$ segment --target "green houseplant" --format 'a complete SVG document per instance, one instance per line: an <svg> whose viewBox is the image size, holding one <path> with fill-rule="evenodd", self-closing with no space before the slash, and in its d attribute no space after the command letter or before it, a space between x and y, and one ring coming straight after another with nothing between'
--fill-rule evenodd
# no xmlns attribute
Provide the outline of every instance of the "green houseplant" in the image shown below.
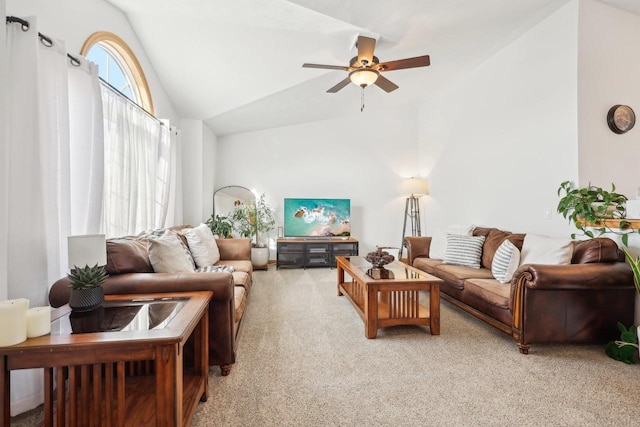
<svg viewBox="0 0 640 427"><path fill-rule="evenodd" d="M100 306L104 300L104 293L103 286L108 276L105 267L96 265L92 267L87 265L84 267L74 267L67 276L70 281L69 285L70 289L69 306L76 311L87 311L92 310Z"/></svg>
<svg viewBox="0 0 640 427"><path fill-rule="evenodd" d="M557 212L574 224L581 231L584 236L591 238L600 236L606 233L619 234L624 245L628 245L628 236L636 231L629 229L630 224L626 219L626 207L627 197L615 192L616 188L613 183L610 191L591 185L581 188L575 188L571 181L564 181L559 187L557 193L561 198L557 207ZM615 227L607 223L606 219L617 219ZM570 238L575 238L577 234L573 233Z"/></svg>
<svg viewBox="0 0 640 427"><path fill-rule="evenodd" d="M238 204L231 213L231 217L235 230L243 237L248 237L252 238L252 262L255 268L267 269L269 257L269 249L261 237L273 229L275 225L275 221L273 217L273 211L268 205L265 200L265 195L264 193L256 199L251 201Z"/></svg>
<svg viewBox="0 0 640 427"><path fill-rule="evenodd" d="M213 234L218 236L222 238L229 238L233 231L233 225L228 217L224 216L216 215L212 214L210 218L206 221L206 225L210 228Z"/></svg>

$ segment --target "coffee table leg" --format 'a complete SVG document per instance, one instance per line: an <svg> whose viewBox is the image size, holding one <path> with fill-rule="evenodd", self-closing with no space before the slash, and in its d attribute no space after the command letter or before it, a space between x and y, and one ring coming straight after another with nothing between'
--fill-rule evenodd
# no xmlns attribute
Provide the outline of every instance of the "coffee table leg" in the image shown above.
<svg viewBox="0 0 640 427"><path fill-rule="evenodd" d="M430 330L432 335L440 335L440 295L439 284L431 284L430 289Z"/></svg>
<svg viewBox="0 0 640 427"><path fill-rule="evenodd" d="M341 284L344 283L344 277L345 275L343 267L338 263L337 266L337 293L338 297L343 295L340 289Z"/></svg>
<svg viewBox="0 0 640 427"><path fill-rule="evenodd" d="M378 323L378 291L376 287L372 288L368 287L365 291L366 293L365 305L364 309L366 321L365 324L365 334L366 338L370 339L374 339L377 337Z"/></svg>

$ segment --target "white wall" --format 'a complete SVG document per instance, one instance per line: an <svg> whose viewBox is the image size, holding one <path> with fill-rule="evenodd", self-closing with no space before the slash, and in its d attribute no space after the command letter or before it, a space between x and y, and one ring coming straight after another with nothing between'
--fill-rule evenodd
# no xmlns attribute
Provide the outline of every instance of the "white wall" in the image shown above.
<svg viewBox="0 0 640 427"><path fill-rule="evenodd" d="M425 103L420 114L420 171L429 178L431 194L426 212L427 224L431 229L457 223L467 223L497 227L512 231L533 232L549 235L569 236L571 228L556 212L558 185L565 180L576 180L578 175L577 148L577 1L565 6L462 78L454 86L446 88ZM552 219L545 219L545 212L550 210Z"/></svg>
<svg viewBox="0 0 640 427"><path fill-rule="evenodd" d="M197 225L209 218L213 211L214 173L217 138L201 120L185 119L181 121L182 133L183 204L183 220L185 224Z"/></svg>
<svg viewBox="0 0 640 427"><path fill-rule="evenodd" d="M70 53L79 53L83 44L90 35L98 31L109 31L121 37L130 47L139 61L147 79L150 89L157 117L169 119L176 122L179 118L173 106L166 94L134 31L123 13L118 9L103 0L6 0L6 7L7 15L12 15L26 19L30 16L37 16L40 32L52 38L62 40L66 43L67 49Z"/></svg>
<svg viewBox="0 0 640 427"><path fill-rule="evenodd" d="M635 15L591 0L583 0L580 4L579 49L579 75L578 86L579 108L579 184L584 187L590 183L609 189L612 182L616 184L617 191L633 199L636 199L636 191L640 186L640 123L627 133L622 135L615 134L607 127L606 116L609 108L616 104L626 104L633 108L640 122L640 46L640 16Z"/></svg>
<svg viewBox="0 0 640 427"><path fill-rule="evenodd" d="M7 217L6 206L0 207L0 243L0 272L0 301L6 300L8 297L7 270L6 266L7 258L7 248L4 243L7 239L6 233L7 229L6 225ZM5 173L6 146L5 141L5 101L0 102L0 162L2 162L0 169L0 175ZM5 87L6 83L5 68L3 65L0 69L0 101L5 99ZM0 200L6 200L5 195L7 188L7 180L1 175L2 179L0 186ZM0 46L5 46L6 32L2 31L0 34ZM5 17L5 0L0 0L0 11ZM3 48L1 52L2 59L1 63L5 65L5 51Z"/></svg>
<svg viewBox="0 0 640 427"><path fill-rule="evenodd" d="M417 175L417 116L413 108L375 113L362 112L349 117L280 128L219 137L216 170L216 189L228 185L240 185L266 195L266 200L276 211L277 226L283 226L283 199L287 197L336 198L351 198L352 222L352 236L360 241L360 253L364 254L379 246L398 246L401 241L404 200L399 194L401 178ZM271 248L276 235L276 229L271 232ZM272 249L271 258L276 257Z"/></svg>

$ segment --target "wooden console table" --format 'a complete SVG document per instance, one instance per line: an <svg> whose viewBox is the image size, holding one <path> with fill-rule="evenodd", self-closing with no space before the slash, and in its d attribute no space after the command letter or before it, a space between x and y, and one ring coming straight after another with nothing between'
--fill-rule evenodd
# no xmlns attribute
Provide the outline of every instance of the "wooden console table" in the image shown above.
<svg viewBox="0 0 640 427"><path fill-rule="evenodd" d="M208 365L208 306L212 292L188 292L171 294L135 295L119 295L107 296L104 306L90 313L72 313L67 304L52 313L52 334L34 338L13 346L0 348L0 426L10 426L10 370L44 368L44 426L51 426L125 426L177 426L190 425L192 416L199 401L205 401L207 397ZM184 345L192 335L194 344L193 364L183 366ZM110 332L77 332L104 330ZM54 391L54 378L58 386Z"/></svg>

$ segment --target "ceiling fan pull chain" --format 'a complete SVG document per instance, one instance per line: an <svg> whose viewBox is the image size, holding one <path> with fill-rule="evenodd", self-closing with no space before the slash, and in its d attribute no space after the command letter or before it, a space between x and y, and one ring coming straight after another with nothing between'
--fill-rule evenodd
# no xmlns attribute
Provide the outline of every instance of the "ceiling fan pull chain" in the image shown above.
<svg viewBox="0 0 640 427"><path fill-rule="evenodd" d="M361 88L361 112L363 112L364 108L364 95L365 85L362 85Z"/></svg>

